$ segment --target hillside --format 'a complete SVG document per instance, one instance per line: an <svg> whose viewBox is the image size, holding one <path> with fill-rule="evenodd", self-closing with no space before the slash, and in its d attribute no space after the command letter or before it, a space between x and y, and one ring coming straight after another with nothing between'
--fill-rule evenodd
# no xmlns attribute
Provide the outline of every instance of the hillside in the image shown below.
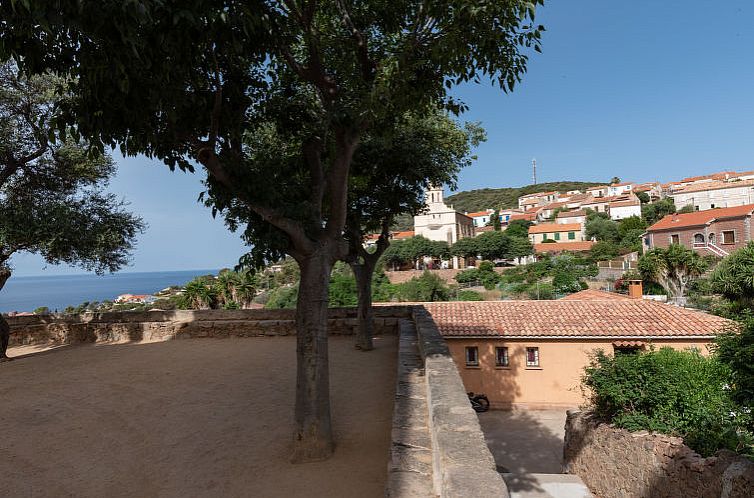
<svg viewBox="0 0 754 498"><path fill-rule="evenodd" d="M572 181L543 183L514 188L482 189L465 191L446 197L446 203L453 206L458 212L470 212L499 208L518 208L517 200L520 196L545 191L556 191L581 190L598 185L603 185L606 183L579 182Z"/></svg>
<svg viewBox="0 0 754 498"><path fill-rule="evenodd" d="M453 206L459 212L473 212L487 209L504 208L518 208L517 200L520 196L533 193L547 191L554 191L583 190L589 187L606 184L599 183L568 181L535 184L520 187L489 189L491 188L459 192L445 198L446 203ZM413 230L413 216L399 216L394 225L393 230Z"/></svg>

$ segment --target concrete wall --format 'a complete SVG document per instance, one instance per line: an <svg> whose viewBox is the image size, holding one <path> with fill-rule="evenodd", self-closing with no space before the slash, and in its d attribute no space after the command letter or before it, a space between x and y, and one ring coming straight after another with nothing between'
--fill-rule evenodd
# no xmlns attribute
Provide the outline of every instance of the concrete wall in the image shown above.
<svg viewBox="0 0 754 498"><path fill-rule="evenodd" d="M599 424L583 412L569 412L567 418L564 451L565 470L580 477L594 494L602 498L622 498L626 497L647 498L714 498L750 498L754 489L754 462L728 451L720 451L712 457L703 458L684 445L682 439L643 431L634 433L605 424Z"/></svg>
<svg viewBox="0 0 754 498"><path fill-rule="evenodd" d="M294 310L194 310L188 311L135 312L100 313L77 315L62 315L11 317L7 318L11 328L10 346L25 345L44 345L95 342L161 341L179 338L281 335L293 335L295 331ZM411 311L407 306L382 306L374 308L376 334L396 332L399 318L409 318ZM355 308L331 309L329 323L330 334L350 335L356 332L358 325Z"/></svg>
<svg viewBox="0 0 754 498"><path fill-rule="evenodd" d="M492 407L506 409L519 405L531 408L577 407L585 401L580 388L580 380L589 361L589 354L598 349L612 353L614 339L571 340L515 339L466 339L448 338L447 343L467 390L487 394ZM678 349L697 348L705 355L709 352L706 341L683 340L671 341L652 341L656 348L668 346ZM499 346L509 348L509 367L497 367L495 360L495 348ZM526 367L526 347L539 347L540 367ZM479 354L479 366L466 366L465 350L466 346L477 346Z"/></svg>

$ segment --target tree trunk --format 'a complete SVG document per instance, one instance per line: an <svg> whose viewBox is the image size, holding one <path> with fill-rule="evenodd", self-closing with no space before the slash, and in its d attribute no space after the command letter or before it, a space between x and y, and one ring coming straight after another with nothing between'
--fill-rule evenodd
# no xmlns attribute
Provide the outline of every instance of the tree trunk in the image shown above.
<svg viewBox="0 0 754 498"><path fill-rule="evenodd" d="M9 342L10 330L10 326L0 312L0 361L7 360L8 358L6 354ZM11 277L11 270L7 267L0 264L0 290L1 292L6 282Z"/></svg>
<svg viewBox="0 0 754 498"><path fill-rule="evenodd" d="M296 312L297 346L297 374L295 420L296 424L292 462L300 463L324 460L330 457L333 451L333 443L330 408L328 344L328 332L327 327L330 274L334 260L331 248L324 246L308 256L300 258L299 262L301 274Z"/></svg>
<svg viewBox="0 0 754 498"><path fill-rule="evenodd" d="M372 305L372 282L374 266L366 260L362 263L357 262L350 264L356 279L358 294L358 309L357 313L358 325L358 329L356 341L356 347L363 351L368 351L374 348L372 338L374 334L374 325Z"/></svg>

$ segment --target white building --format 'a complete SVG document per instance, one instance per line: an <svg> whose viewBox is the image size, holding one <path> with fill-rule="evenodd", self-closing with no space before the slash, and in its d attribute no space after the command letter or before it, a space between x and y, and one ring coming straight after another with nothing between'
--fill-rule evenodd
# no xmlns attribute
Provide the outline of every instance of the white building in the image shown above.
<svg viewBox="0 0 754 498"><path fill-rule="evenodd" d="M454 210L451 206L447 206L444 202L444 192L442 187L434 186L427 191L425 201L427 208L425 213L414 217L414 231L416 236L421 236L434 241L443 241L451 245L463 238L474 237L474 220L470 217ZM459 268L459 259L453 257L453 268Z"/></svg>
<svg viewBox="0 0 754 498"><path fill-rule="evenodd" d="M695 210L706 210L718 208L734 207L743 205L754 204L754 180L742 180L738 181L722 181L702 182L685 186L675 187L666 195L674 200L676 208L680 209L688 205L694 206Z"/></svg>
<svg viewBox="0 0 754 498"><path fill-rule="evenodd" d="M641 201L636 196L632 195L630 197L624 200L618 200L610 203L608 212L612 220L619 220L633 216L641 217Z"/></svg>
<svg viewBox="0 0 754 498"><path fill-rule="evenodd" d="M487 209L487 210L469 213L465 214L472 219L475 227L482 227L487 226L491 219L494 212L492 209Z"/></svg>
<svg viewBox="0 0 754 498"><path fill-rule="evenodd" d="M612 197L613 196L617 196L625 194L631 193L634 184L628 183L615 183L617 184L612 184L608 187L608 191L607 195Z"/></svg>

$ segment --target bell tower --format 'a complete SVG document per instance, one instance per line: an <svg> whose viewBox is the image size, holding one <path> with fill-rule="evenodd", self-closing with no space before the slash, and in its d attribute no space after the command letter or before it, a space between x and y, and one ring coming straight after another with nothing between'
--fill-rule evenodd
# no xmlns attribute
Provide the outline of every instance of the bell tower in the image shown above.
<svg viewBox="0 0 754 498"><path fill-rule="evenodd" d="M440 208L444 207L444 190L442 185L432 185L427 190L425 199L425 203L431 211Z"/></svg>

